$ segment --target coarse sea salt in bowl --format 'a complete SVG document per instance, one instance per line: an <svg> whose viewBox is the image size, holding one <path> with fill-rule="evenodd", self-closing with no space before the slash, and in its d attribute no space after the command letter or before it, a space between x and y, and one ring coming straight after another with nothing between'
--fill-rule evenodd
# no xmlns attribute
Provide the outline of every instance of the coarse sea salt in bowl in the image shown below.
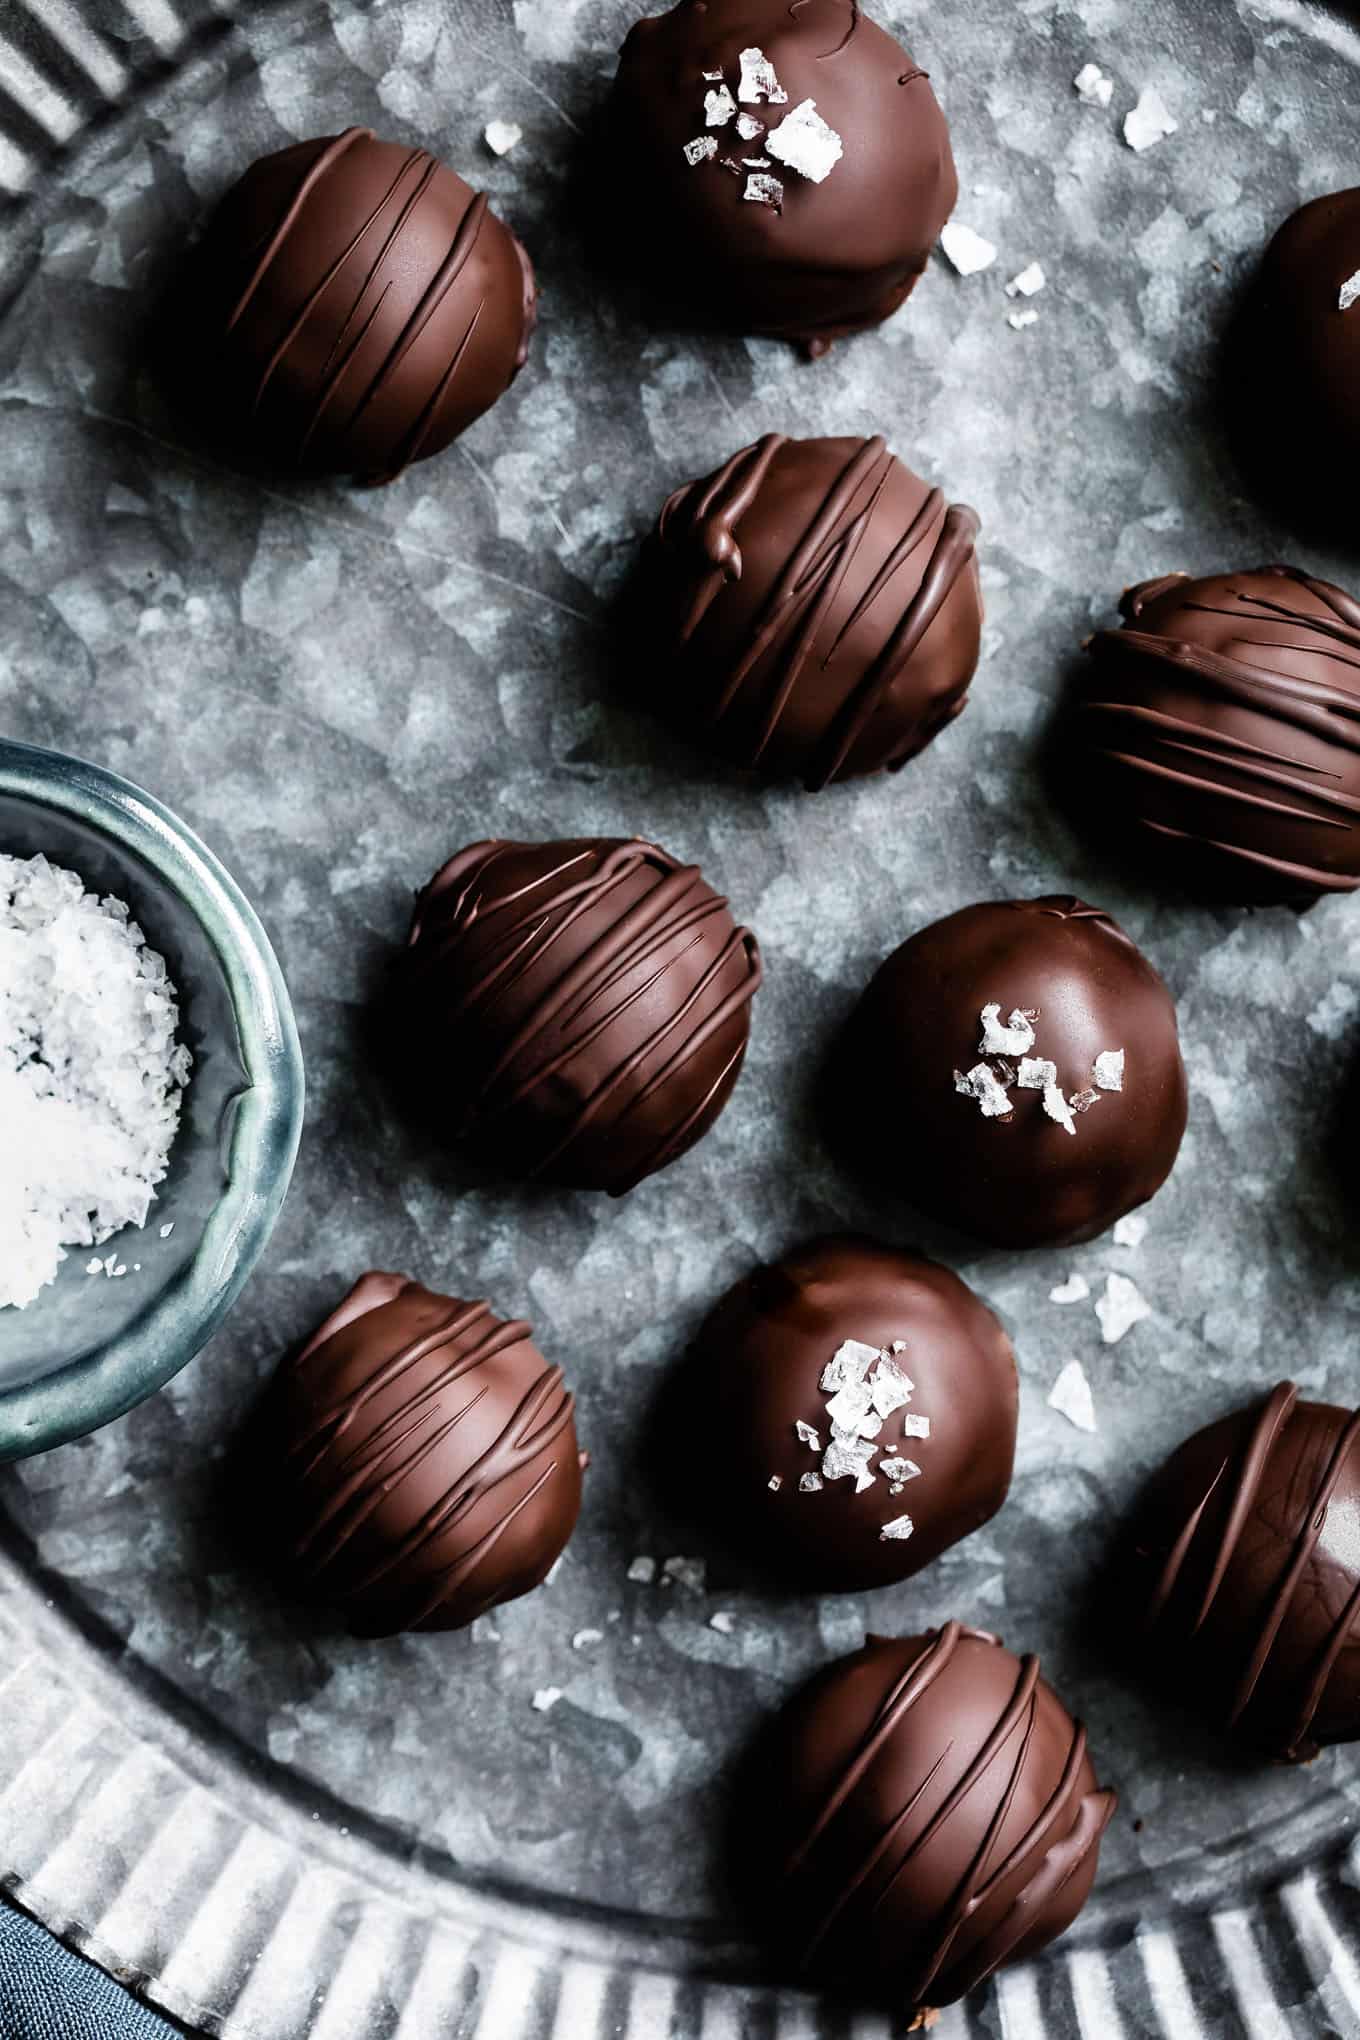
<svg viewBox="0 0 1360 2040"><path fill-rule="evenodd" d="M127 1228L98 1247L70 1246L54 1280L24 1309L0 1308L0 1463L65 1443L119 1417L159 1389L201 1349L226 1314L266 1243L287 1192L300 1136L304 1095L302 1058L289 996L265 931L236 883L192 832L154 798L99 766L0 738L0 855L47 861L79 876L87 892L121 900L165 964L179 1000L178 1037L193 1058L168 1163L144 1228ZM96 1257L125 1274L88 1273Z"/></svg>

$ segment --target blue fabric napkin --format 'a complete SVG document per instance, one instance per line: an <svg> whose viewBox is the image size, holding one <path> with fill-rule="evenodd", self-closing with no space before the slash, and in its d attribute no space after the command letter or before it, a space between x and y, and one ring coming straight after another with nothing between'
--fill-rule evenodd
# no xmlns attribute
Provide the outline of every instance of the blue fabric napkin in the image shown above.
<svg viewBox="0 0 1360 2040"><path fill-rule="evenodd" d="M95 1967L64 1949L38 1925L0 1903L0 2040L176 2040L172 2028L141 2006Z"/></svg>

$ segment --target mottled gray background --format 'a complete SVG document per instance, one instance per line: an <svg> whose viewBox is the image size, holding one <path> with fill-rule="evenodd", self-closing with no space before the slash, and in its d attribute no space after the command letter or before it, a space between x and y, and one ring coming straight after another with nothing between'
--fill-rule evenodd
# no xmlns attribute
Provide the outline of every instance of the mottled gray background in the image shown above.
<svg viewBox="0 0 1360 2040"><path fill-rule="evenodd" d="M563 202L570 165L631 14L625 0L335 0L261 9L84 150L0 244L0 718L10 734L88 755L148 786L198 827L255 899L293 988L310 1072L308 1124L293 1194L268 1255L224 1334L165 1394L101 1435L0 1475L8 1536L129 1662L165 1676L216 1727L432 1855L515 1886L680 1920L712 1915L723 1764L799 1677L862 1638L962 1615L1041 1653L1123 1795L1090 1928L1209 1876L1217 1892L1351 1825L1355 1760L1344 1751L1301 1773L1224 1773L1199 1738L1149 1708L1085 1646L1078 1595L1137 1479L1184 1431L1278 1377L1354 1401L1360 1294L1353 1213L1324 1149L1360 1032L1360 906L1336 900L1309 914L1187 911L1094 859L1046 804L1035 760L1072 651L1130 579L1283 557L1355 585L1357 561L1297 540L1242 493L1213 419L1214 344L1254 252L1297 201L1354 180L1357 35L1342 20L1282 0L881 2L876 9L930 69L955 130L964 219L1000 245L996 268L965 281L937 261L902 316L812 368L776 344L680 337L643 321L586 275ZM641 832L698 861L762 937L768 966L746 1072L729 1112L697 1152L623 1202L484 1187L396 1124L365 1066L361 1018L419 885L450 850L477 836ZM755 1259L828 1225L938 1246L1000 1311L1017 1342L1026 1392L1017 1477L1006 1514L915 1583L873 1597L770 1601L714 1554L705 1596L626 1582L631 1558L703 1551L691 1528L660 1516L634 1447L649 1400L710 1301ZM514 392L454 450L380 493L248 480L204 457L167 412L147 367L144 320L202 210L256 154L355 120L433 147L486 185L537 261L545 297L534 359ZM946 1248L908 1211L864 1198L814 1142L804 1092L818 1057L879 957L923 922L977 898L1074 887L1113 910L1167 974L1179 1001L1192 1084L1191 1132L1142 1249L999 1255ZM887 433L900 451L982 512L987 649L970 711L903 777L804 797L728 779L609 695L607 607L662 496L769 430ZM526 1315L576 1386L593 1463L581 1529L551 1587L460 1637L362 1645L288 1612L241 1570L219 1525L219 1462L258 1382L365 1266L395 1267ZM1155 1314L1107 1352L1092 1310L1051 1305L1054 1282L1132 1272ZM1143 158L1125 148L1118 125L1144 83L1158 85L1181 128ZM1083 1437L1044 1403L1071 1356L1088 1366L1101 1430ZM1050 277L1031 331L1009 331L1002 282L1036 257ZM1089 58L1117 80L1109 112L1082 106L1070 81ZM525 141L500 163L479 142L488 118L522 122ZM549 1714L529 1704L549 1684L566 1696Z"/></svg>

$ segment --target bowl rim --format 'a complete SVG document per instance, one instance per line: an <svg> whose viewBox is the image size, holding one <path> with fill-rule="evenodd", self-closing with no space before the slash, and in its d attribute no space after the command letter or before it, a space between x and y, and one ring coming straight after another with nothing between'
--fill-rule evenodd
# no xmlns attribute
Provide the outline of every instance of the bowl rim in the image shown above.
<svg viewBox="0 0 1360 2040"><path fill-rule="evenodd" d="M237 1096L231 1132L227 1182L192 1260L180 1279L155 1299L111 1346L35 1382L0 1391L0 1465L66 1443L118 1419L159 1390L200 1352L240 1293L273 1229L287 1193L300 1143L305 1096L305 1073L295 1017L284 977L264 928L237 883L199 837L164 804L120 775L82 759L0 736L0 794L81 821L113 842L177 892L193 912L222 967L234 1011L248 1083Z"/></svg>

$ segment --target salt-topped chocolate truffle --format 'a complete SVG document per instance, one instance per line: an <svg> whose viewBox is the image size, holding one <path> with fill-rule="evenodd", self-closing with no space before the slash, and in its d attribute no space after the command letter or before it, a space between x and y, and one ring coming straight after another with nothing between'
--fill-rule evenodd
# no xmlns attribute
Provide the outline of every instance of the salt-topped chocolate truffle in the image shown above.
<svg viewBox="0 0 1360 2040"><path fill-rule="evenodd" d="M1007 1495L1014 1456L1019 1388L1011 1345L995 1317L956 1275L929 1260L863 1238L821 1238L742 1279L713 1312L698 1341L693 1404L708 1441L702 1449L704 1493L734 1539L806 1590L859 1591L908 1578L993 1516Z"/></svg>
<svg viewBox="0 0 1360 2040"><path fill-rule="evenodd" d="M668 500L644 559L636 600L649 645L648 672L655 672L658 646L664 658L650 699L681 727L696 729L719 755L771 778L799 777L811 791L833 781L904 765L962 710L979 655L983 611L974 545L979 519L967 506L953 505L890 453L881 437L794 440L771 434Z"/></svg>
<svg viewBox="0 0 1360 2040"><path fill-rule="evenodd" d="M1148 1489L1130 1539L1128 1580L1140 1661L1148 1672L1249 1748L1284 1761L1308 1761L1322 1746L1360 1740L1360 1412L1299 1400L1297 1388L1285 1382L1254 1404L1206 1427L1177 1450Z"/></svg>
<svg viewBox="0 0 1360 2040"><path fill-rule="evenodd" d="M1007 1246L1067 1245L1094 1237L1157 1192L1175 1161L1186 1125L1187 1088L1173 1003L1163 979L1110 917L1070 896L972 906L930 926L903 945L879 969L845 1031L832 1072L833 1131L868 1172L892 1184L923 1210L981 1239Z"/></svg>
<svg viewBox="0 0 1360 2040"><path fill-rule="evenodd" d="M294 1587L343 1611L357 1635L463 1628L480 1614L541 1584L576 1526L585 1460L576 1443L573 1401L560 1372L535 1349L527 1323L500 1321L483 1302L462 1303L392 1273L364 1275L296 1357L282 1363L258 1416L249 1471L274 1514L284 1570Z"/></svg>
<svg viewBox="0 0 1360 2040"><path fill-rule="evenodd" d="M1354 891L1360 884L1360 604L1339 588L1289 567L1277 566L1195 579L1176 574L1132 589L1122 598L1123 628L1098 632L1089 645L1093 665L1076 698L1070 724L1070 773L1102 825L1129 832L1156 852L1177 884L1244 901L1310 901L1324 893Z"/></svg>
<svg viewBox="0 0 1360 2040"><path fill-rule="evenodd" d="M912 290L955 203L958 187L947 127L924 70L852 0L680 0L666 15L637 22L624 45L603 136L607 198L633 263L647 263L690 316L705 324L788 338L822 352L837 336L877 324L898 309Z"/></svg>
<svg viewBox="0 0 1360 2040"><path fill-rule="evenodd" d="M1360 453L1360 191L1359 187L1318 197L1290 215L1269 244L1245 314L1241 341L1273 405L1284 404L1288 431L1293 435L1292 467L1302 483L1319 485L1353 512L1353 476ZM1272 430L1273 420L1269 412L1254 419L1257 429Z"/></svg>
<svg viewBox="0 0 1360 2040"><path fill-rule="evenodd" d="M1017 1658L993 1638L952 1622L934 1633L898 1640L870 1637L861 1650L822 1671L784 1710L765 1742L744 1803L750 1886L768 1913L773 1939L801 1971L855 2000L879 2002L898 2019L954 2002L1004 1965L1028 1959L1070 1927L1089 1895L1117 1795L1099 1786L1080 1726L1042 1678L1036 1657Z"/></svg>
<svg viewBox="0 0 1360 2040"><path fill-rule="evenodd" d="M526 253L480 195L425 150L379 140L368 129L351 128L339 135L300 143L256 162L224 199L195 258L196 318L211 371L198 377L217 421L245 433L270 464L384 480L444 448L497 401L524 365L535 321L536 286Z"/></svg>
<svg viewBox="0 0 1360 2040"><path fill-rule="evenodd" d="M699 872L648 842L587 839L544 844L491 841L470 846L444 866L420 897L396 988L396 1043L429 1113L451 1137L465 1141L500 1173L620 1194L681 1156L714 1124L732 1092L746 1051L752 999L762 977L758 946Z"/></svg>

